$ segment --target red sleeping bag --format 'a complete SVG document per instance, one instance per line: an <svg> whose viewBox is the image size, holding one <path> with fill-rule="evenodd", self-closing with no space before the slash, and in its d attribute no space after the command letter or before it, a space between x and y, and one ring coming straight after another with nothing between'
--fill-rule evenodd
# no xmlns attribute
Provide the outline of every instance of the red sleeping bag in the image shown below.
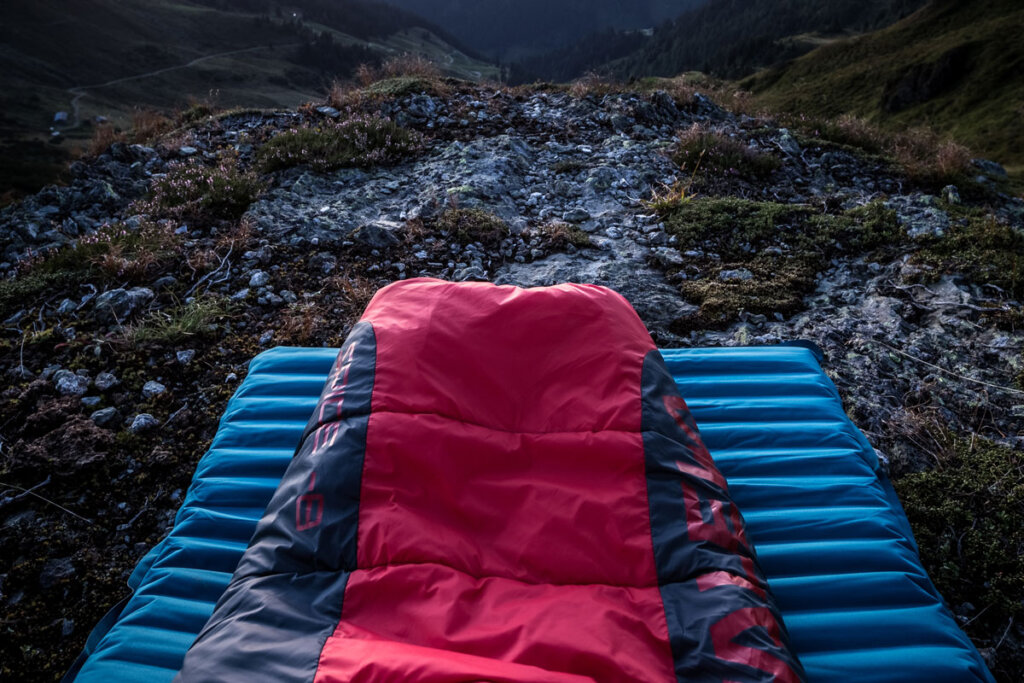
<svg viewBox="0 0 1024 683"><path fill-rule="evenodd" d="M608 289L578 284L527 290L486 284L412 280L380 290L342 348L299 447L227 589L185 660L181 681L382 681L448 683L475 681L574 683L609 681L798 681L804 677L744 532L742 519L650 337L627 301Z"/></svg>

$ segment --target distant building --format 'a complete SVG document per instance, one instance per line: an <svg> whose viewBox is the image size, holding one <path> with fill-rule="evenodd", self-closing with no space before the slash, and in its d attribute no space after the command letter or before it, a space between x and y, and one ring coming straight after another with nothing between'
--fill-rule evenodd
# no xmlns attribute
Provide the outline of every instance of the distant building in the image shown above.
<svg viewBox="0 0 1024 683"><path fill-rule="evenodd" d="M60 111L55 114L53 120L53 124L65 124L69 122L69 113L64 111Z"/></svg>

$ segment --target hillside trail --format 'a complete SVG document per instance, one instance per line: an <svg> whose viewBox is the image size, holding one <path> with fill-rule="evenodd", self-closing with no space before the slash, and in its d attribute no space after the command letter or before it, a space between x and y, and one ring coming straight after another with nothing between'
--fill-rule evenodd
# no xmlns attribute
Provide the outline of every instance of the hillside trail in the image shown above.
<svg viewBox="0 0 1024 683"><path fill-rule="evenodd" d="M271 46L258 46L206 55L192 60L187 63L159 69L131 76L119 78L98 84L68 88L68 93L74 96L71 103L73 122L65 131L77 129L81 124L80 113L80 100L88 95L88 91L111 86L131 81L145 79L173 71L190 68L209 60L269 49L296 47L300 45L298 42L283 45Z"/></svg>

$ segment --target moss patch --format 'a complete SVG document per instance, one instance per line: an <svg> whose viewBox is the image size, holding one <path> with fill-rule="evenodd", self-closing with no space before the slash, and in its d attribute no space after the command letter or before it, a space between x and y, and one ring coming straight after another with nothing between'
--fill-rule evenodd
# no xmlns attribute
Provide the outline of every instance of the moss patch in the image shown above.
<svg viewBox="0 0 1024 683"><path fill-rule="evenodd" d="M934 267L935 273L954 272L961 273L977 284L993 284L1008 292L1015 298L1024 297L1024 236L983 209L960 206L945 206L952 219L949 230L941 237L928 237L921 240L921 247L915 257L916 262Z"/></svg>
<svg viewBox="0 0 1024 683"><path fill-rule="evenodd" d="M790 314L802 309L802 298L814 288L817 275L835 255L864 253L898 240L901 233L895 214L877 202L837 215L821 213L812 207L724 198L683 201L660 208L668 233L675 236L684 264L669 270L669 275L687 274L680 286L682 293L701 307L695 316L677 321L675 331L682 334L698 328L721 328L732 322L741 311L758 314Z"/></svg>
<svg viewBox="0 0 1024 683"><path fill-rule="evenodd" d="M1024 613L1021 597L1024 593L1024 484L1024 457L1019 453L979 438L956 441L935 470L906 475L893 481L914 531L925 566L940 592L953 607L969 602L978 610L977 618L966 627L969 633L987 633L1000 631L1011 617L1018 618Z"/></svg>
<svg viewBox="0 0 1024 683"><path fill-rule="evenodd" d="M592 246L590 235L576 226L560 221L556 221L539 226L536 233L549 242L550 248L563 250L570 245L576 248L583 248Z"/></svg>

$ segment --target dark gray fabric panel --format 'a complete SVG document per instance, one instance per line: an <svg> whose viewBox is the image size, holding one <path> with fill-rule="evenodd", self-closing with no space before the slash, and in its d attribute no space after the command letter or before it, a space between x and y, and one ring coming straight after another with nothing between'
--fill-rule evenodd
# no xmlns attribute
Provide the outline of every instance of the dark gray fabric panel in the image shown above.
<svg viewBox="0 0 1024 683"><path fill-rule="evenodd" d="M314 679L321 649L340 619L347 580L356 563L360 487L375 374L376 342L371 324L358 323L341 349L295 454L227 588L210 619L187 654L177 681L276 681L297 683Z"/></svg>

